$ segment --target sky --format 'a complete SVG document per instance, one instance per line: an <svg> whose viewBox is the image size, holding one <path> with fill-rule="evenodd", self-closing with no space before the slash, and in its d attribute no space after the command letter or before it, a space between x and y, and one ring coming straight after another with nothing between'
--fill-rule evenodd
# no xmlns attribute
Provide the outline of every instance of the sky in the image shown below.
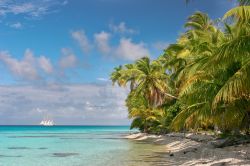
<svg viewBox="0 0 250 166"><path fill-rule="evenodd" d="M115 66L133 62L141 57L148 56L153 59L157 58L169 44L174 43L180 34L185 31L183 26L188 16L197 11L207 12L211 18L215 19L223 17L224 13L235 5L235 1L223 0L194 0L187 4L182 0L64 0L0 0L0 125L37 125L47 114L59 125L127 125L131 122L127 117L127 110L124 102L129 89L113 86L108 77Z"/></svg>

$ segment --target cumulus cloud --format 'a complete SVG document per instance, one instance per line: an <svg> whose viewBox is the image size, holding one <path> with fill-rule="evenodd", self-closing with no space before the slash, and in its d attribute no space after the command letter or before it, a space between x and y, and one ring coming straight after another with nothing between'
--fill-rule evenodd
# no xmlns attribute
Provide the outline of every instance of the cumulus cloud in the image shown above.
<svg viewBox="0 0 250 166"><path fill-rule="evenodd" d="M116 45L110 46L109 42L111 34L107 32L103 31L102 32L94 34L95 42L97 47L99 51L105 55L105 54L109 54L111 56L122 59L127 60L133 61L143 57L151 55L148 49L147 47L146 49L146 44L142 42L138 43L133 42L131 38L121 38L118 44L119 45Z"/></svg>
<svg viewBox="0 0 250 166"><path fill-rule="evenodd" d="M38 58L38 62L42 70L47 73L53 73L53 67L50 61L51 60L45 57L46 56L42 56Z"/></svg>
<svg viewBox="0 0 250 166"><path fill-rule="evenodd" d="M84 30L75 30L77 31L72 31L71 34L72 38L78 43L81 48L83 52L88 53L89 53L89 52L91 49L91 45L86 35Z"/></svg>
<svg viewBox="0 0 250 166"><path fill-rule="evenodd" d="M97 45L97 47L99 50L101 52L105 54L109 53L111 50L111 48L109 44L110 34L106 32L102 31L103 32L97 33L94 35L95 41Z"/></svg>
<svg viewBox="0 0 250 166"><path fill-rule="evenodd" d="M51 62L50 64L50 60L44 57L45 56L35 57L33 53L30 49L26 49L26 50L22 59L20 60L17 59L13 57L9 53L5 51L1 51L0 54L0 60L10 71L13 75L20 79L22 79L26 81L33 81L41 79L40 73L40 69L41 70L47 73L51 73L53 72L53 68Z"/></svg>
<svg viewBox="0 0 250 166"><path fill-rule="evenodd" d="M35 59L32 52L28 49L25 52L24 57L22 60L18 60L14 58L7 52L0 52L0 59L8 68L14 75L19 77L22 78L30 80L36 80L40 77L39 76L36 69L35 63Z"/></svg>
<svg viewBox="0 0 250 166"><path fill-rule="evenodd" d="M133 42L131 38L124 37L126 33L127 34L132 34L137 32L134 29L128 28L125 23L126 22L122 22L117 25L113 24L109 24L111 31L111 32L102 31L93 35L95 41L93 46L97 48L103 55L109 55L109 57L114 58L112 57L117 58L125 60L133 61L146 56L149 56L150 54L149 50L144 42L138 42L140 43ZM77 41L77 42L85 53L91 52L90 51L92 47L92 46L89 41L89 40L86 35L84 30L79 30L75 31L72 31L71 34L72 38ZM114 33L119 33L123 36L118 40L118 43L112 42L111 41L112 45L110 43L111 37L111 36L115 36ZM160 47L160 43L156 46Z"/></svg>
<svg viewBox="0 0 250 166"><path fill-rule="evenodd" d="M64 69L68 68L72 68L77 66L77 59L75 55L72 51L72 50L65 48L63 48L62 51L62 56L60 60L59 61L59 66Z"/></svg>
<svg viewBox="0 0 250 166"><path fill-rule="evenodd" d="M131 28L129 28L127 27L125 22L120 22L120 23L116 25L111 23L110 25L109 23L109 26L111 30L112 31L116 33L127 34L133 34L137 32L137 31Z"/></svg>
<svg viewBox="0 0 250 166"><path fill-rule="evenodd" d="M44 87L22 86L0 86L0 125L15 124L30 124L34 125L39 123L45 115L50 115L58 125L67 124L77 125L81 124L98 125L120 125L129 124L127 117L127 110L124 101L128 93L126 89L121 89L118 87L113 87L110 85L96 85L84 84L82 85L53 85Z"/></svg>
<svg viewBox="0 0 250 166"><path fill-rule="evenodd" d="M149 50L148 50L143 42L137 43L131 42L133 41L129 38L121 38L118 46L115 51L116 56L117 56L123 59L128 60L132 60L130 61L136 60L143 57L148 56L150 55Z"/></svg>

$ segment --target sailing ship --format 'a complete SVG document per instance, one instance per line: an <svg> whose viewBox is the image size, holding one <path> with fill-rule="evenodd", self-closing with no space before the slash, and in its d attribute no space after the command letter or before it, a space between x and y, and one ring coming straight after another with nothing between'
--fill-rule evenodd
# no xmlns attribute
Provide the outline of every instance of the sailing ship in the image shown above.
<svg viewBox="0 0 250 166"><path fill-rule="evenodd" d="M40 125L47 126L54 126L55 125L53 120L51 119L47 116L45 119L40 122Z"/></svg>

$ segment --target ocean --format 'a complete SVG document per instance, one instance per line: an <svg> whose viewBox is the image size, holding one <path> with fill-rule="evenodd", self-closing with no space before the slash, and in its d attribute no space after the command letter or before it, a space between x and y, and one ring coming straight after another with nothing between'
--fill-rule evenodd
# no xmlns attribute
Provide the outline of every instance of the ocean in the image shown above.
<svg viewBox="0 0 250 166"><path fill-rule="evenodd" d="M154 145L141 141L136 141L124 139L124 136L132 132L136 132L135 130L130 131L128 126L54 126L50 127L36 126L0 126L0 166L141 166L162 165L163 161L159 154L163 151L163 147L159 145Z"/></svg>

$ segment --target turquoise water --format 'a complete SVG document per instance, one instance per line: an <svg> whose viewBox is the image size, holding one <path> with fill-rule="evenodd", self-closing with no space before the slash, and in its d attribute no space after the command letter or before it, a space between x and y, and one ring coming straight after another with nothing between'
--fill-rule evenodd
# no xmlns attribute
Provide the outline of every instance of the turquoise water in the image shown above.
<svg viewBox="0 0 250 166"><path fill-rule="evenodd" d="M146 143L124 139L123 136L131 132L127 126L55 126L51 127L33 126L0 126L0 166L145 166L156 165L163 162L161 158L157 158L157 153L162 151L163 147Z"/></svg>

